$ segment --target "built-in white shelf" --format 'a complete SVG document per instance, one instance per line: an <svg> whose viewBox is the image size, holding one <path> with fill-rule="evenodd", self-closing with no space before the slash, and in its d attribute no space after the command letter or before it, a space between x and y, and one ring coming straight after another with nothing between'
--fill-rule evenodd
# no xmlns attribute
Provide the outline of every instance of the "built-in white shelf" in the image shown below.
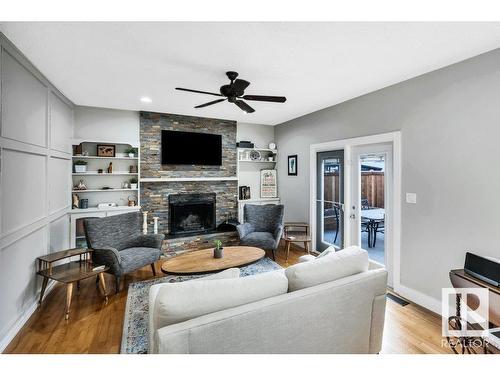
<svg viewBox="0 0 500 375"><path fill-rule="evenodd" d="M161 178L142 178L141 177L140 182L178 182L201 181L236 181L239 179L236 177L193 177L171 178L163 178L159 177Z"/></svg>
<svg viewBox="0 0 500 375"><path fill-rule="evenodd" d="M140 210L142 208L139 206L117 206L115 207L107 207L103 208L91 207L84 209L76 208L71 210L72 215L73 214L78 213L88 213L99 212L120 211Z"/></svg>
<svg viewBox="0 0 500 375"><path fill-rule="evenodd" d="M257 202L274 201L279 201L280 199L279 197L275 197L273 198L258 198L244 199L242 200L238 199L238 202L241 203L249 202L249 203L253 202Z"/></svg>
<svg viewBox="0 0 500 375"><path fill-rule="evenodd" d="M99 173L96 171L90 171L92 172L78 173L72 173L73 176L118 176L129 175L131 176L138 175L138 173L121 172L105 173Z"/></svg>
<svg viewBox="0 0 500 375"><path fill-rule="evenodd" d="M111 157L91 156L72 156L73 159L78 159L76 160L85 159L96 159L109 160L107 159L116 160L138 160L138 157L127 157L129 156L121 157Z"/></svg>
<svg viewBox="0 0 500 375"><path fill-rule="evenodd" d="M244 160L239 160L239 162L250 163L276 163L276 160L268 161L270 160L259 160L243 159Z"/></svg>
<svg viewBox="0 0 500 375"><path fill-rule="evenodd" d="M103 192L112 192L131 191L138 191L138 189L129 189L118 188L114 189L94 189L76 190L72 190L72 193L84 193Z"/></svg>
<svg viewBox="0 0 500 375"><path fill-rule="evenodd" d="M260 148L238 148L238 150L242 150L249 151L254 150L258 151L267 152L277 153L277 149L271 150L272 149Z"/></svg>

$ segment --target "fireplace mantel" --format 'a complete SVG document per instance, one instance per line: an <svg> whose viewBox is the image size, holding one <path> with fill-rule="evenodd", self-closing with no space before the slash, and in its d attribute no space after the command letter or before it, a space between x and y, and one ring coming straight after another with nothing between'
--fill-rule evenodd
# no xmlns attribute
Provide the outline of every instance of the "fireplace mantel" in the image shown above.
<svg viewBox="0 0 500 375"><path fill-rule="evenodd" d="M174 178L166 177L161 177L159 178L140 178L140 182L179 182L202 181L236 181L239 179L236 177L172 177Z"/></svg>

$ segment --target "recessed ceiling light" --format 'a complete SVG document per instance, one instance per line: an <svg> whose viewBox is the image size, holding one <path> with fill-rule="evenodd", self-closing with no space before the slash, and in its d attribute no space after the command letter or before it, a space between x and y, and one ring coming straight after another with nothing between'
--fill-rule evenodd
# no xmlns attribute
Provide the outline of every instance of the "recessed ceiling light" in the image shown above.
<svg viewBox="0 0 500 375"><path fill-rule="evenodd" d="M140 100L141 102L146 103L151 103L152 101L152 99L148 97L141 97Z"/></svg>

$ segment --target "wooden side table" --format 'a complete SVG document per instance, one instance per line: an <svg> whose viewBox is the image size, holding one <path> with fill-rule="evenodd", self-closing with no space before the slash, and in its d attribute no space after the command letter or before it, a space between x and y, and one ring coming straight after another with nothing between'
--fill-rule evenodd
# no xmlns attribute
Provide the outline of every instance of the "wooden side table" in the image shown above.
<svg viewBox="0 0 500 375"><path fill-rule="evenodd" d="M306 251L309 255L309 245L311 241L311 238L309 234L309 224L302 222L285 222L284 225L284 231L283 240L285 241L286 261L288 261L290 246L292 242L302 242ZM291 229L301 229L298 231L294 231Z"/></svg>
<svg viewBox="0 0 500 375"><path fill-rule="evenodd" d="M78 288L80 281L91 277L98 276L100 282L101 290L106 302L108 301L106 288L104 274L110 268L106 266L96 269L92 263L91 258L92 249L82 248L75 248L57 252L44 256L38 257L38 269L37 274L43 277L42 288L40 294L39 304L41 304L46 288L49 279L66 284L67 291L66 296L66 319L69 319L69 314L74 284L75 282ZM52 265L57 261L78 256L79 260L56 265Z"/></svg>

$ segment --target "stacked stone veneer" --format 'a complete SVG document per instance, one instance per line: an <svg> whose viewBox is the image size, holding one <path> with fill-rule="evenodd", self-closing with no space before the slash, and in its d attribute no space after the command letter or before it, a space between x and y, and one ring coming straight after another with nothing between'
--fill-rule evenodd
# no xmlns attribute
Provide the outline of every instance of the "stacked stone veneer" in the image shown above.
<svg viewBox="0 0 500 375"><path fill-rule="evenodd" d="M237 160L236 149L236 121L167 114L140 112L140 165L142 178L175 177L235 177ZM180 165L161 165L161 130L169 130L217 134L222 135L222 166Z"/></svg>
<svg viewBox="0 0 500 375"><path fill-rule="evenodd" d="M141 178L149 178L216 177L236 177L236 122L225 120L168 114L141 112L140 117L140 170ZM159 233L168 234L169 223L168 218L169 213L168 198L169 194L190 193L207 193L211 192L216 194L216 226L228 218L237 218L238 210L237 194L238 186L237 181L201 181L171 182L167 180L159 182L141 182L140 188L141 202L142 209L149 212L149 230L152 230L152 216L159 216ZM222 166L161 165L161 130L170 130L218 134L222 135ZM208 247L207 240L211 243L220 235L210 235L192 236L180 239L165 240L164 247L168 253L185 251ZM220 234L221 239L226 245L235 243L235 234Z"/></svg>

